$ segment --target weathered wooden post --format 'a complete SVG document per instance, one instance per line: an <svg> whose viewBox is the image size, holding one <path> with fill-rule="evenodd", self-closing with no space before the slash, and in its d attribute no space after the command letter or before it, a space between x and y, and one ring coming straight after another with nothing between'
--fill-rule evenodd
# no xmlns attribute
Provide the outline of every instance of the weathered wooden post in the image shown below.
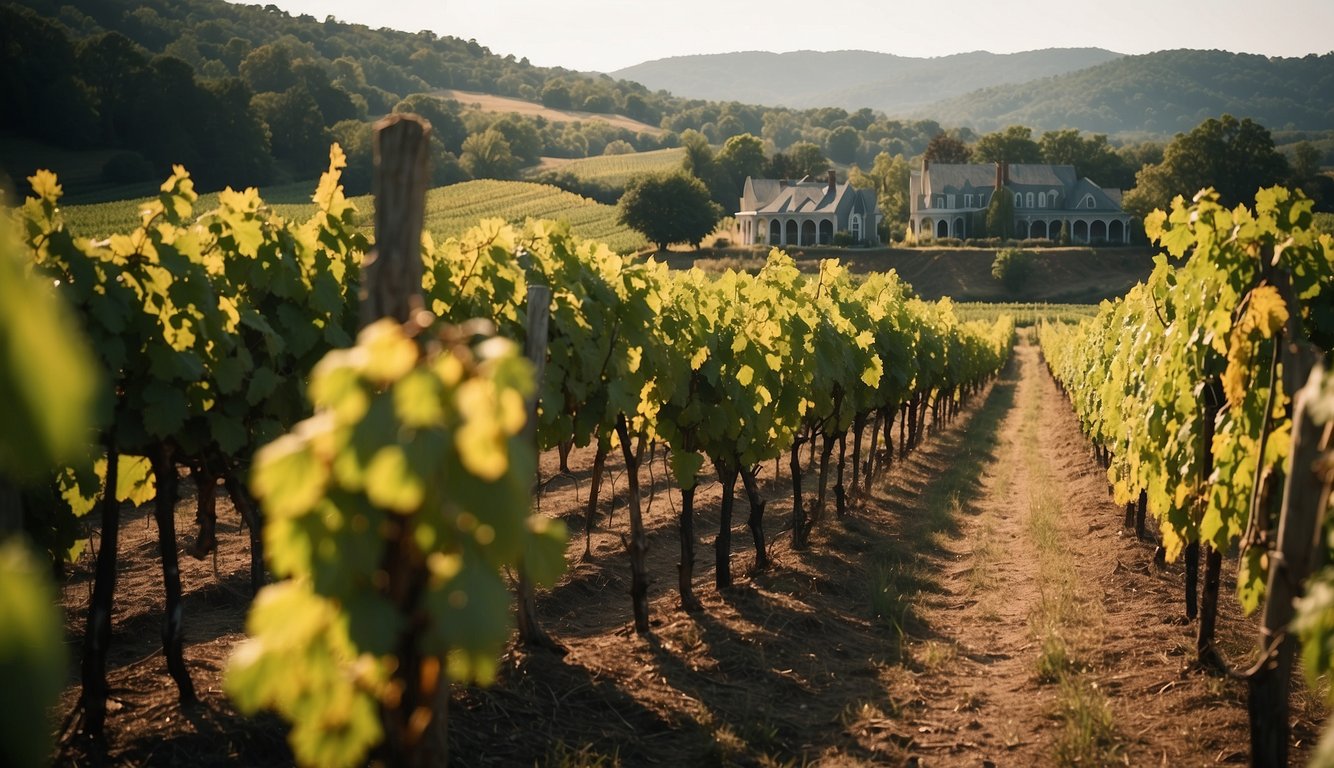
<svg viewBox="0 0 1334 768"><path fill-rule="evenodd" d="M528 417L524 432L524 439L537 448L537 430L540 389L544 378L548 341L551 291L550 287L542 285L529 285L527 297L527 334L524 347L525 355L533 366L535 381L535 389L527 405ZM527 577L524 564L520 563L517 578L517 623L520 640L526 645L546 648L559 651L563 650L540 626L537 620L533 588Z"/></svg>
<svg viewBox="0 0 1334 768"><path fill-rule="evenodd" d="M422 310L421 280L422 276L421 244L426 186L430 176L429 159L430 123L416 115L401 113L388 116L375 124L374 146L375 246L363 262L360 298L360 326L364 328L386 316L405 324ZM401 693L395 707L381 707L381 720L384 731L383 757L386 764L410 767L445 763L444 725L447 717L448 684L437 676L423 675L423 663L414 628L406 625L394 642L397 663L392 678ZM390 515L385 530L386 544L382 562L385 595L400 615L411 616L427 574L423 557L400 516ZM420 722L422 712L430 715L425 723Z"/></svg>
<svg viewBox="0 0 1334 768"><path fill-rule="evenodd" d="M1260 637L1262 659L1249 679L1248 704L1251 732L1251 765L1260 768L1277 768L1288 765L1289 713L1288 703L1292 664L1296 649L1296 640L1288 630L1294 614L1294 604L1310 571L1320 535L1322 515L1329 498L1330 488L1314 471L1315 463L1330 442L1331 425L1316 424L1307 409L1309 402L1319 396L1322 376L1322 366L1315 366L1306 386L1293 395L1292 440L1290 469L1286 478L1275 554L1271 556Z"/></svg>
<svg viewBox="0 0 1334 768"><path fill-rule="evenodd" d="M414 312L422 308L421 281L422 273L421 246L426 188L430 178L430 124L422 117L398 112L375 123L374 155L375 245L363 263L360 299L360 326L364 327L383 317L390 317L406 323Z"/></svg>

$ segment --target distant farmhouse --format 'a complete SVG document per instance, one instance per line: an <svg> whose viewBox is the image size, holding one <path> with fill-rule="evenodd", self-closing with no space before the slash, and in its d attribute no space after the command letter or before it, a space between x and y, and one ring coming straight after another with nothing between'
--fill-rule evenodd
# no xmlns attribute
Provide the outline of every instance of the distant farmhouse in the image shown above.
<svg viewBox="0 0 1334 768"><path fill-rule="evenodd" d="M962 239L985 237L985 213L996 188L1003 187L1014 194L1014 231L1017 239L1038 238L1059 239L1063 224L1072 243L1128 243L1131 217L1121 207L1121 190L1103 189L1089 179L1077 177L1074 166L1035 164L931 164L924 161L922 170L911 172L909 234L919 242L949 237Z"/></svg>
<svg viewBox="0 0 1334 768"><path fill-rule="evenodd" d="M765 243L774 246L803 246L832 244L836 233L847 232L853 244L879 245L878 228L882 218L874 190L857 190L848 183L837 184L835 171L830 170L826 181L758 179L747 177L736 218L745 245Z"/></svg>

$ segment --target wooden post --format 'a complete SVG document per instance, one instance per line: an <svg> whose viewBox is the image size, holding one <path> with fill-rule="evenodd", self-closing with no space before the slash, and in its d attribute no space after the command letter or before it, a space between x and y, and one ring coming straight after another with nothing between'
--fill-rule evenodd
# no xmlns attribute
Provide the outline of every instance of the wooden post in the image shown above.
<svg viewBox="0 0 1334 768"><path fill-rule="evenodd" d="M430 123L415 115L400 113L379 120L374 127L375 247L363 262L359 321L362 328L387 317L406 324L423 307L421 243L426 185L430 177L429 158ZM393 645L398 661L391 682L401 691L395 706L380 708L385 740L379 751L386 764L412 767L446 763L444 734L447 715L448 684L437 685L422 673L424 661L413 628L401 630ZM384 594L400 616L409 617L417 612L416 600L427 577L425 560L406 525L392 515L384 533L385 543L381 566L385 575ZM425 726L418 722L421 712L429 713Z"/></svg>
<svg viewBox="0 0 1334 768"><path fill-rule="evenodd" d="M423 118L409 113L395 113L375 123L374 155L375 169L373 184L375 200L375 246L363 261L360 300L360 325L364 327L381 318L389 316L403 323L424 306L421 291L422 264L421 246L426 188L430 179L430 123Z"/></svg>
<svg viewBox="0 0 1334 768"><path fill-rule="evenodd" d="M1286 366L1311 369L1308 384L1293 395L1292 441L1290 467L1286 478L1277 538L1277 552L1271 557L1260 637L1262 661L1249 680L1248 703L1251 734L1251 765L1260 768L1287 766L1289 737L1288 708L1291 667L1296 648L1296 640L1288 631L1294 612L1294 604L1310 571L1320 537L1322 515L1331 490L1312 469L1329 442L1331 425L1315 424L1307 410L1309 402L1319 397L1323 369L1293 355L1299 361L1284 360Z"/></svg>
<svg viewBox="0 0 1334 768"><path fill-rule="evenodd" d="M524 347L525 355L533 366L535 382L534 392L527 405L528 418L524 431L525 438L537 451L537 425L540 390L544 378L548 341L551 289L543 285L529 285L527 299L527 334ZM560 646L548 636L538 623L532 586L527 577L525 566L521 561L519 565L516 588L518 593L517 622L520 639L526 646L562 650Z"/></svg>

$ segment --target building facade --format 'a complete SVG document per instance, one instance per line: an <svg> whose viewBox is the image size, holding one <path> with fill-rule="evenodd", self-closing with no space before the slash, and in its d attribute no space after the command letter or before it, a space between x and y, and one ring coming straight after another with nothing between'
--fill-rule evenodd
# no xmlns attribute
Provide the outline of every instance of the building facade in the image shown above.
<svg viewBox="0 0 1334 768"><path fill-rule="evenodd" d="M1017 239L1042 238L1058 240L1064 227L1070 242L1085 244L1108 243L1129 244L1131 216L1121 208L1121 190L1104 189L1088 178L1078 177L1073 166L1037 164L932 164L924 161L922 169L911 172L908 230L912 239L922 242L949 237L961 239L987 237L984 224L986 211L996 190L1003 187L1014 196L1014 235Z"/></svg>
<svg viewBox="0 0 1334 768"><path fill-rule="evenodd" d="M838 184L835 171L829 170L826 181L756 179L747 176L739 209L735 216L743 245L766 244L773 246L807 246L832 244L836 233L847 232L855 244L879 245L878 229L882 218L874 190L857 190L848 183Z"/></svg>

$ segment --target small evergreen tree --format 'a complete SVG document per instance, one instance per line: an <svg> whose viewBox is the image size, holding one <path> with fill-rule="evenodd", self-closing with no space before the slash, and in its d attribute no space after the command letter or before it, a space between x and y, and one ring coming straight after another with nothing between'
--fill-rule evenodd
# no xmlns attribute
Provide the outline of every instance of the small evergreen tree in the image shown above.
<svg viewBox="0 0 1334 768"><path fill-rule="evenodd" d="M1008 240L1012 235L1014 230L1014 204L1012 192L1002 187L993 194L987 210L986 219L986 228L989 236Z"/></svg>

